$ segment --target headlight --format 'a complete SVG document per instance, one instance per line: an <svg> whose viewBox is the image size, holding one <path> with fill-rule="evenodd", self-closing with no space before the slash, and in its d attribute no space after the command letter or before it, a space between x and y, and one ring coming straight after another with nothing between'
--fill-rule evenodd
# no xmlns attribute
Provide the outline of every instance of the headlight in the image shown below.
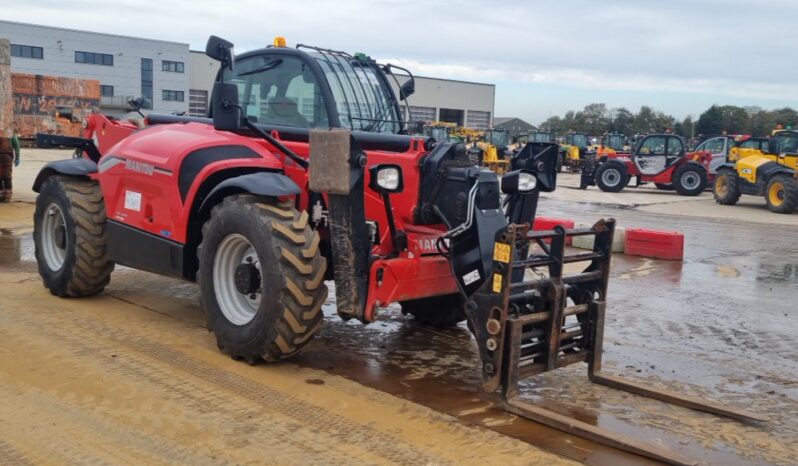
<svg viewBox="0 0 798 466"><path fill-rule="evenodd" d="M537 184L537 178L531 173L522 172L519 174L518 187L519 192L527 192L531 191L535 189Z"/></svg>
<svg viewBox="0 0 798 466"><path fill-rule="evenodd" d="M505 174L501 177L501 189L504 194L509 194L528 193L536 189L537 185L537 177L531 172L520 170L516 170Z"/></svg>
<svg viewBox="0 0 798 466"><path fill-rule="evenodd" d="M381 193L389 193L402 192L403 186L401 168L396 165L378 165L370 169L371 177L370 184L370 188L375 191Z"/></svg>

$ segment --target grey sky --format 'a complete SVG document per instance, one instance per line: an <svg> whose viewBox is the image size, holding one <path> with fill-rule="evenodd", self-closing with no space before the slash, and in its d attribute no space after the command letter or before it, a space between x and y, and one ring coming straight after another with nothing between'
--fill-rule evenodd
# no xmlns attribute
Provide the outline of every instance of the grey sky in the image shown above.
<svg viewBox="0 0 798 466"><path fill-rule="evenodd" d="M187 42L195 49L202 49L209 33L232 39L239 51L265 46L276 35L284 35L292 46L299 42L356 52L363 51L374 57L406 65L417 74L497 83L497 116L518 116L537 124L548 116L600 101L635 110L646 103L681 118L689 114L696 115L713 103L769 107L798 106L798 88L795 84L798 67L793 51L798 40L798 3L793 0L599 1L470 1L410 0L344 1L298 0L274 1L239 0L235 2L208 1L82 0L0 0L1 19Z"/></svg>

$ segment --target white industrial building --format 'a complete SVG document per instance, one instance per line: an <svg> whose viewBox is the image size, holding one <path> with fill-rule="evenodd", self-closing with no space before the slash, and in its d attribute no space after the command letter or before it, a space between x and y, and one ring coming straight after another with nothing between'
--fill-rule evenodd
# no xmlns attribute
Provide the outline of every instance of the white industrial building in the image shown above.
<svg viewBox="0 0 798 466"><path fill-rule="evenodd" d="M99 80L101 87L100 107L103 112L118 114L126 112L128 98L144 96L151 102L151 112L170 113L184 113L197 116L206 116L213 83L220 65L206 56L204 52L190 51L189 44L84 31L0 20L0 37L9 39L12 45L11 72L61 77ZM495 85L416 76L416 93L409 98L411 122L445 121L475 129L485 129L491 126L494 117ZM396 75L401 84L408 76Z"/></svg>
<svg viewBox="0 0 798 466"><path fill-rule="evenodd" d="M494 114L495 92L496 85L436 78L415 76L415 93L408 98L411 122L421 121L425 122L436 121L448 122L478 130L483 130L491 127ZM407 76L397 75L400 84L409 79Z"/></svg>
<svg viewBox="0 0 798 466"><path fill-rule="evenodd" d="M99 80L101 93L100 100L101 110L110 113L121 113L128 107L127 100L132 97L145 96L151 103L151 111L166 113L188 112L189 102L189 74L187 64L189 57L189 44L148 39L13 22L0 20L0 37L9 39L11 43L11 72L63 77Z"/></svg>

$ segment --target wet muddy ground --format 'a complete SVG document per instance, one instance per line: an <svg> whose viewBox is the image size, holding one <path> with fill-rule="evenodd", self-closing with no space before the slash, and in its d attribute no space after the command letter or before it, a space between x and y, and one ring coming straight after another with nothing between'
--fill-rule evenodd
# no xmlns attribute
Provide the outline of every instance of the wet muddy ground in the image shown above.
<svg viewBox="0 0 798 466"><path fill-rule="evenodd" d="M686 234L685 262L669 262L617 255L613 261L605 334L606 371L767 415L771 420L763 425L749 425L657 402L587 382L585 365L578 364L522 383L522 395L551 409L617 432L665 447L699 463L725 465L764 464L789 465L798 462L798 304L798 226L750 222L648 211L637 205L603 202L568 199L567 187L541 203L541 214L589 222L601 217L615 217L621 226L679 230ZM56 365L46 368L55 379L52 386L29 378L30 366L2 355L27 344L25 332L35 333L38 323L50 327L45 337L55 342L46 359L59 360L62 348L74 343L73 331L82 335L81 352L131 353L128 370L142 374L154 368L134 359L148 352L139 341L169 344L182 354L224 371L208 373L221 380L203 389L203 400L230 396L231 387L223 379L228 372L238 389L262 390L281 377L299 379L306 397L330 397L336 409L355 409L358 383L398 398L383 415L410 410L398 400L407 400L451 416L465 426L479 426L502 435L477 443L471 431L448 432L448 437L409 440L402 429L412 430L414 418L428 426L440 421L415 412L395 427L402 448L390 452L372 451L357 441L352 454L360 462L416 462L487 462L517 456L520 463L549 463L553 460L498 439L516 439L568 458L596 465L652 464L644 459L559 432L502 412L497 406L498 397L479 393L475 346L466 326L446 331L420 327L392 307L370 326L341 321L335 314L333 295L325 306L325 323L313 344L290 364L251 367L224 360L204 329L196 286L119 267L103 297L90 299L86 310L74 299L66 303L86 321L77 327L65 321L65 305L46 294L38 283L26 210L32 210L28 203L16 203L19 220L2 222L0 233L0 275L4 299L16 300L16 306L0 306L2 328L0 378L47 391L67 383ZM102 380L118 375L107 360L86 375L102 400ZM216 399L222 423L250 409L265 414L240 400L228 406ZM187 365L173 358L157 377L184 379ZM128 424L141 443L164 422ZM324 464L326 457L318 450L303 456L293 450L280 452L288 463L313 458ZM433 444L461 435L459 458L456 451L439 452ZM346 378L351 398L335 401L339 395L315 391L343 384ZM139 344L113 333L117 325L135 328ZM213 450L232 463L249 457L232 455L223 442ZM241 442L261 427L238 423ZM176 410L174 397L160 394L165 412ZM187 452L169 444L176 458L191 460ZM312 429L312 419L297 419L297 429ZM104 406L100 418L117 416L113 405ZM347 450L338 448L329 458L346 459ZM375 395L368 394L360 411L368 411ZM48 407L55 411L69 407L70 399ZM144 376L141 392L156 382ZM408 456L415 446L428 456ZM193 425L188 417L179 417L180 426ZM100 332L96 346L91 340L91 332ZM0 403L0 420L9 408ZM0 434L0 459L6 451ZM128 390L137 390L135 381L128 381ZM102 346L108 339L121 347ZM320 428L325 439L329 425ZM297 390L289 383L283 389Z"/></svg>

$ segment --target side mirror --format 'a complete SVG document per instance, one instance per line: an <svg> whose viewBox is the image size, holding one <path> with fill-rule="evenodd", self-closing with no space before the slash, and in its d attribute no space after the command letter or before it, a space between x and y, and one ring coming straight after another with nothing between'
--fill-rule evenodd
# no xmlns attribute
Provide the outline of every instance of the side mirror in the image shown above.
<svg viewBox="0 0 798 466"><path fill-rule="evenodd" d="M219 37L213 35L209 37L206 47L206 55L220 62L222 67L226 67L232 71L234 67L234 62L235 60L233 51L234 47L233 43Z"/></svg>
<svg viewBox="0 0 798 466"><path fill-rule="evenodd" d="M415 93L415 81L413 77L410 78L401 85L399 92L400 96L400 100L405 100L410 96Z"/></svg>
<svg viewBox="0 0 798 466"><path fill-rule="evenodd" d="M148 103L148 99L147 99L143 97L138 97L136 98L132 98L127 101L131 111L138 111L143 108L144 108L146 103Z"/></svg>
<svg viewBox="0 0 798 466"><path fill-rule="evenodd" d="M232 83L214 82L212 107L214 128L223 131L237 131L241 126L242 110L238 102L238 88L236 84Z"/></svg>

